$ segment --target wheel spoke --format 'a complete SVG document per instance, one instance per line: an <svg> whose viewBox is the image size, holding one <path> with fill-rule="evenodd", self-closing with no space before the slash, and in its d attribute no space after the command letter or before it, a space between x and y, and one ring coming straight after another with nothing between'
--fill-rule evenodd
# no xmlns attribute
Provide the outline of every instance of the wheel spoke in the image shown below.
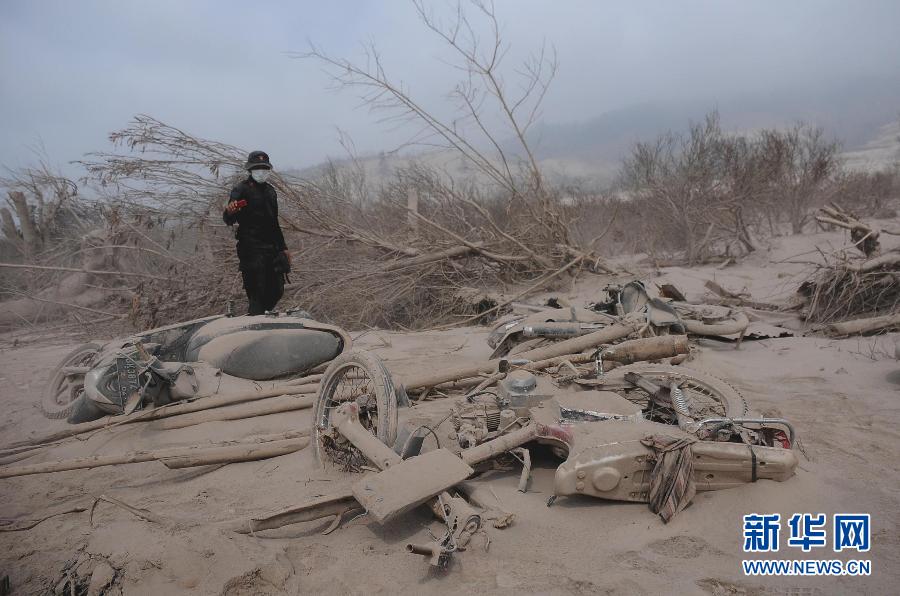
<svg viewBox="0 0 900 596"><path fill-rule="evenodd" d="M366 458L349 442L335 435L331 427L330 419L335 409L341 404L352 402L358 404L358 423L374 436L379 437L381 414L379 396L379 371L364 364L350 361L344 364L328 374L329 378L323 381L325 389L320 399L316 416L317 423L314 429L317 439L317 456L329 459L334 465L347 471L361 471L366 464Z"/></svg>

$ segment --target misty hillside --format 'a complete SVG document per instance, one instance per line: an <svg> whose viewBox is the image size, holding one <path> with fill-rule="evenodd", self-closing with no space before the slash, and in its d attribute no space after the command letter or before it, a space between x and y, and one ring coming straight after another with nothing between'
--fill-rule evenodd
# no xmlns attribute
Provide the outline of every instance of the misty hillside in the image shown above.
<svg viewBox="0 0 900 596"><path fill-rule="evenodd" d="M874 139L855 150L844 152L845 166L851 169L866 171L878 171L897 166L900 162L900 120L881 127Z"/></svg>
<svg viewBox="0 0 900 596"><path fill-rule="evenodd" d="M709 110L718 109L725 130L747 131L765 127L785 126L801 120L820 126L843 142L845 150L856 149L878 136L881 128L900 119L900 77L888 78L857 78L832 84L717 100L712 98L687 101L650 102L609 112L584 122L561 124L541 124L533 133L541 159L574 159L602 162L619 160L635 142L649 140L668 130L683 131L690 121L700 121Z"/></svg>
<svg viewBox="0 0 900 596"><path fill-rule="evenodd" d="M576 181L603 185L612 182L622 160L636 142L651 140L668 131L685 131L690 123L700 121L710 110L719 110L723 129L738 132L746 132L769 127L787 127L801 120L819 126L842 143L848 168L874 170L890 167L900 159L900 77L888 78L863 77L830 84L720 100L708 99L651 102L611 111L585 121L558 124L538 123L533 129L531 141L549 179L559 182ZM475 175L455 152L431 150L412 154L364 156L359 161L369 181L379 181L415 161L460 176ZM324 167L320 165L293 172L305 177L313 176ZM511 154L516 152L512 141L506 144Z"/></svg>

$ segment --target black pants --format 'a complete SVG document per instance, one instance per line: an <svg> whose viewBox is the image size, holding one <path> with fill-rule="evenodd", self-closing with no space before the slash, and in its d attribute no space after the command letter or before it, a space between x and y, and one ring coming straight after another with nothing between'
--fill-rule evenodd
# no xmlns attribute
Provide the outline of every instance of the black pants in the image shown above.
<svg viewBox="0 0 900 596"><path fill-rule="evenodd" d="M244 286L249 302L248 315L259 315L274 309L284 292L284 284L283 275L274 271L274 263L275 251L253 251L240 257L240 266Z"/></svg>

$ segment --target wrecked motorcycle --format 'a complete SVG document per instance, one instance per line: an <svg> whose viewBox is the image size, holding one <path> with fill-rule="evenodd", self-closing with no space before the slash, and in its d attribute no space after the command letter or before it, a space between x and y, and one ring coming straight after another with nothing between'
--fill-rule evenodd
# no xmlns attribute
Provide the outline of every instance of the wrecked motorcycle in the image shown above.
<svg viewBox="0 0 900 596"><path fill-rule="evenodd" d="M748 317L738 310L714 305L696 305L685 302L650 297L643 283L634 280L622 286L610 285L605 288L599 301L583 307L566 306L554 300L551 306L538 309L534 312L506 317L494 325L488 337L488 344L494 349L490 358L510 356L543 346L554 341L588 334L625 318L643 318L649 335L680 333L702 336L723 336L742 335L749 325Z"/></svg>
<svg viewBox="0 0 900 596"><path fill-rule="evenodd" d="M42 412L49 418L59 419L66 418L69 423L87 422L111 414L129 413L141 407L162 405L180 400L217 394L221 391L253 391L259 381L286 378L299 375L336 357L352 345L350 336L342 329L290 313L263 316L213 316L159 328L103 343L87 343L70 352L51 373L41 401Z"/></svg>
<svg viewBox="0 0 900 596"><path fill-rule="evenodd" d="M313 444L317 459L346 471L380 470L355 482L350 493L254 521L251 530L272 527L272 520L307 519L321 506L361 508L380 524L426 502L447 525L446 535L429 545L408 545L408 551L428 556L434 565L445 566L448 555L465 543L478 528L481 520L454 493L457 485L474 475L483 463L513 453L524 465L520 489L526 487L530 464L528 443L546 444L562 460L555 474L553 498L576 495L647 503L667 521L691 501L694 491L726 489L762 479L782 481L792 476L798 463L792 449L795 443L794 428L783 419L750 416L745 399L728 384L705 373L665 365L639 364L622 367L600 376L594 391L565 391L523 369L510 369L495 385L469 393L436 423L412 409L403 408L404 427L398 423L402 397L383 364L371 354L349 353L331 363L323 378L313 419ZM436 448L423 450L424 441L432 435ZM438 430L447 421L453 427L450 432Z"/></svg>

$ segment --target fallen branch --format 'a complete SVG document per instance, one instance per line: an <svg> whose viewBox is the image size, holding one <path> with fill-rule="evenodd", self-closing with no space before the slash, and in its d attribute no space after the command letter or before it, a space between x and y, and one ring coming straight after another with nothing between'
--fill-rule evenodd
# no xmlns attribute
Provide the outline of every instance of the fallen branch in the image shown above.
<svg viewBox="0 0 900 596"><path fill-rule="evenodd" d="M586 335L561 341L544 347L532 350L516 355L516 359L524 359L538 361L580 352L600 345L614 342L638 331L640 323L626 322L628 323L615 324ZM496 372L498 365L502 359L493 359L483 363L454 368L447 368L438 373L424 374L407 378L402 382L407 391L414 391L423 389L452 381L471 378L483 374L489 374Z"/></svg>
<svg viewBox="0 0 900 596"><path fill-rule="evenodd" d="M396 261L388 263L383 269L386 272L407 268L444 260L459 258L473 254L476 250L471 247L467 246L457 246L442 251Z"/></svg>
<svg viewBox="0 0 900 596"><path fill-rule="evenodd" d="M152 523L163 524L163 520L145 509L138 509L119 500L105 495L101 495L94 500L90 510L89 523L93 528L93 520L95 509L100 502L106 502L122 509L144 520Z"/></svg>
<svg viewBox="0 0 900 596"><path fill-rule="evenodd" d="M350 491L340 494L320 497L298 506L294 506L260 517L225 522L224 526L240 534L249 534L260 531L279 528L288 525L341 515L350 509L359 508L359 504Z"/></svg>
<svg viewBox="0 0 900 596"><path fill-rule="evenodd" d="M424 222L428 225L450 236L471 250L480 254L491 260L503 263L522 261L528 261L529 257L524 256L506 255L501 255L484 249L482 243L470 241L422 215L417 210L408 209L408 212L418 219ZM535 261L542 265L546 266L547 262L541 259L531 251L522 245L524 249L535 257Z"/></svg>
<svg viewBox="0 0 900 596"><path fill-rule="evenodd" d="M260 392L228 395L217 395L178 402L126 415L108 416L92 422L70 425L65 429L40 437L17 442L5 447L4 450L15 450L21 447L32 446L40 446L85 433L136 422L149 421L221 407L234 404L287 395L305 395L314 394L319 390L317 385L295 387L278 387Z"/></svg>
<svg viewBox="0 0 900 596"><path fill-rule="evenodd" d="M604 363L604 370L609 370L618 366L643 361L654 361L666 358L683 358L690 352L687 336L678 336L662 336L630 340L611 346L602 352L602 359ZM538 371L562 365L563 363L580 364L593 362L597 359L594 352L577 352L531 362L525 364L511 367L531 371ZM486 387L500 379L503 375L497 373L488 375L454 380L436 385L432 389L443 391L476 388L474 392Z"/></svg>
<svg viewBox="0 0 900 596"><path fill-rule="evenodd" d="M0 457L0 466L24 460L32 457L37 454L40 447L32 446L25 446L27 447L22 447L16 450L11 450Z"/></svg>
<svg viewBox="0 0 900 596"><path fill-rule="evenodd" d="M87 511L87 507L75 507L66 510L47 515L38 519L24 520L9 520L5 519L0 522L0 532L11 532L28 530L35 527L42 522L57 516Z"/></svg>
<svg viewBox="0 0 900 596"><path fill-rule="evenodd" d="M313 406L315 402L315 396L303 395L289 395L270 398L257 402L244 403L210 410L181 415L160 420L150 426L155 430L167 430L178 429L201 424L206 422L238 420L278 413L307 409Z"/></svg>
<svg viewBox="0 0 900 596"><path fill-rule="evenodd" d="M292 453L308 446L309 439L306 431L294 433L298 438L267 441L257 445L233 445L209 448L199 448L183 454L168 455L159 459L169 469L179 469L200 466L253 461L275 457Z"/></svg>
<svg viewBox="0 0 900 596"><path fill-rule="evenodd" d="M578 256L559 269L542 278L536 283L515 295L511 298L497 305L478 314L463 320L449 324L433 328L433 330L441 330L459 326L479 319L500 309L517 300L523 296L539 288L549 281L567 271L583 260L583 256Z"/></svg>
<svg viewBox="0 0 900 596"><path fill-rule="evenodd" d="M76 309L107 316L115 319L124 318L126 314L118 314L69 303L40 298L18 291L11 291L15 294L27 299L39 302L58 305L63 307Z"/></svg>
<svg viewBox="0 0 900 596"><path fill-rule="evenodd" d="M306 385L316 383L320 381L324 375L322 374L311 374L306 376L286 381L283 383L284 385L297 386Z"/></svg>
<svg viewBox="0 0 900 596"><path fill-rule="evenodd" d="M900 314L896 313L887 315L875 317L852 320L838 323L833 323L827 326L828 332L833 335L838 336L844 336L864 334L900 326Z"/></svg>
<svg viewBox="0 0 900 596"><path fill-rule="evenodd" d="M851 239L856 247L868 257L877 252L880 247L879 239L880 231L860 221L853 215L832 204L832 206L821 207L820 211L826 215L816 214L815 219L820 223L838 226L849 230Z"/></svg>
<svg viewBox="0 0 900 596"><path fill-rule="evenodd" d="M760 310L779 310L779 306L773 304L753 301L739 294L727 290L712 280L707 280L704 285L708 289L718 296L723 299L721 303L731 306L744 306Z"/></svg>
<svg viewBox="0 0 900 596"><path fill-rule="evenodd" d="M168 278L147 274L131 272L94 270L64 267L46 266L19 264L0 262L0 267L9 268L60 271L98 275L111 275L123 277L137 277L164 281L168 281Z"/></svg>
<svg viewBox="0 0 900 596"><path fill-rule="evenodd" d="M636 362L666 358L689 353L689 343L686 335L671 335L629 340L610 346L601 352L603 362L611 361L623 364L630 364ZM594 361L596 357L594 353L575 352L568 354L531 362L520 367L526 370L535 371L561 365L566 362L573 364L580 364Z"/></svg>
<svg viewBox="0 0 900 596"><path fill-rule="evenodd" d="M854 265L849 263L842 264L841 267L847 270L859 273L864 273L873 271L885 267L893 265L900 265L900 252L893 252L863 262L858 265Z"/></svg>
<svg viewBox="0 0 900 596"><path fill-rule="evenodd" d="M307 446L309 439L305 430L257 438L252 442L234 442L218 444L211 446L198 445L111 455L103 455L18 466L11 466L0 469L0 478L5 478L124 464L139 463L151 461L162 461L168 468L179 468L195 466L258 460L291 453Z"/></svg>

